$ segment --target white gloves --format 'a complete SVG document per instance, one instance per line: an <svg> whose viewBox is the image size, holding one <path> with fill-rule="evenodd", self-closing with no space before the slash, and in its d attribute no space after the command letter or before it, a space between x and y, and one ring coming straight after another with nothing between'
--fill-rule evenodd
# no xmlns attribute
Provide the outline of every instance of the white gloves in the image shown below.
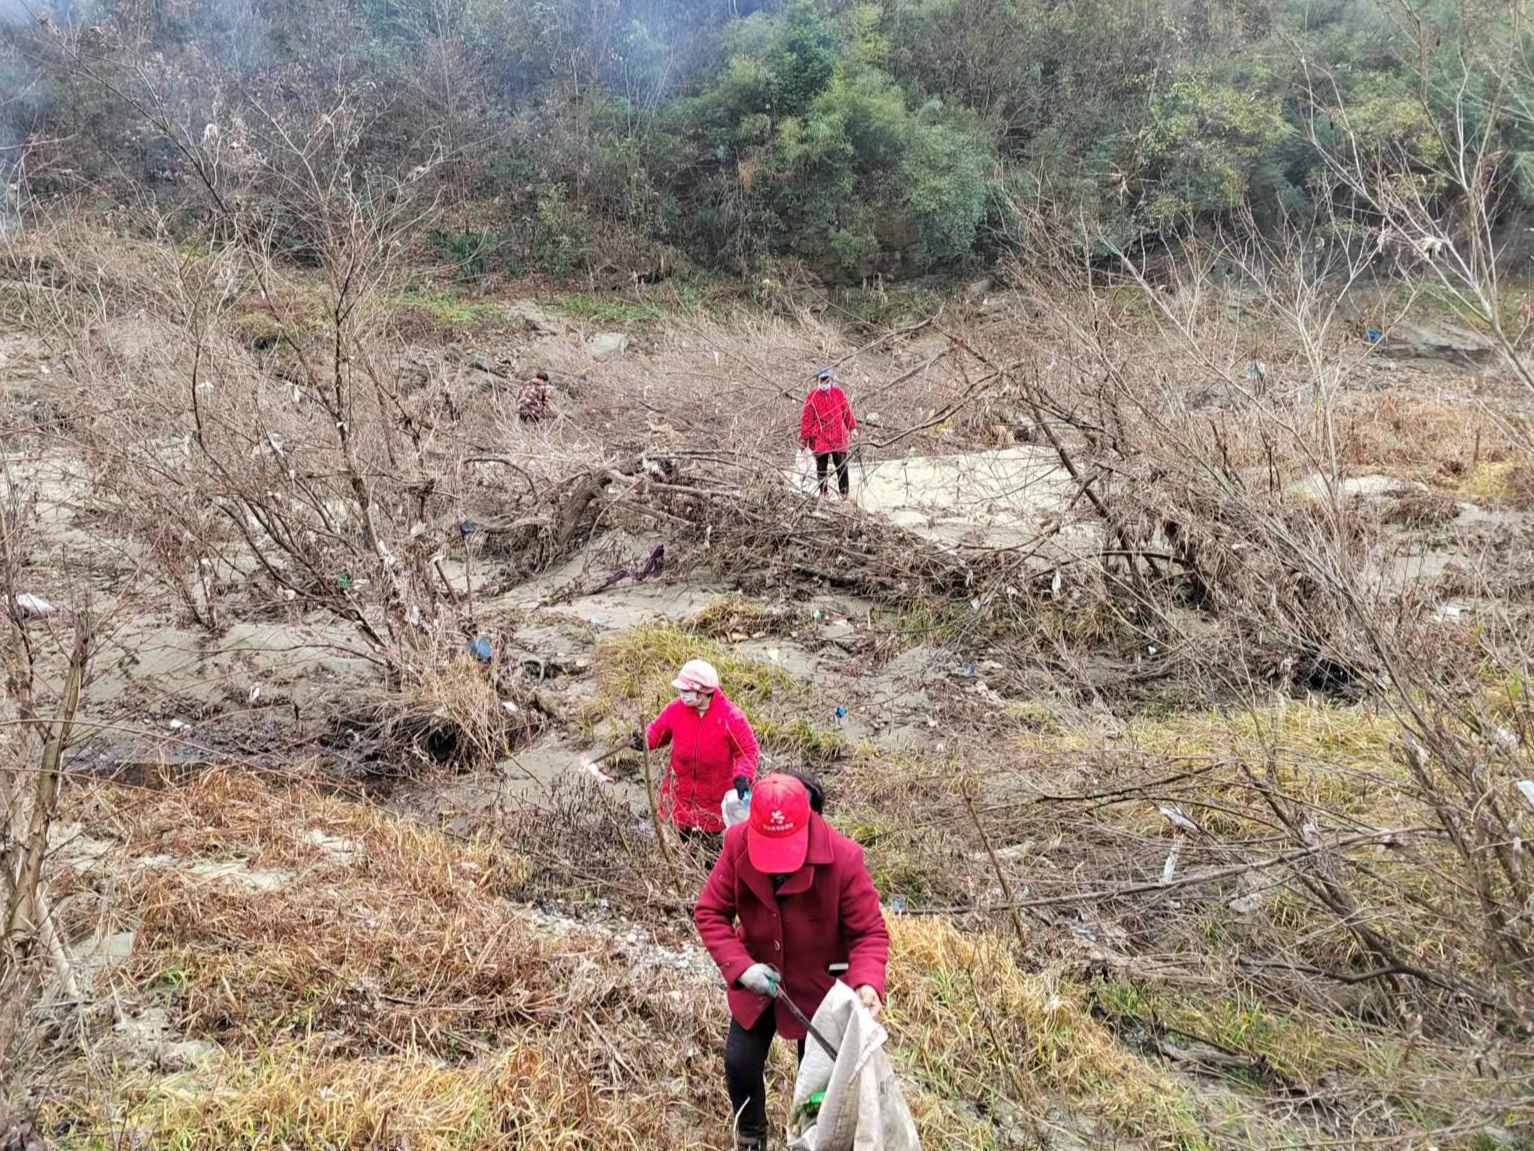
<svg viewBox="0 0 1534 1151"><path fill-rule="evenodd" d="M781 977L776 968L765 964L755 963L740 976L738 981L741 987L760 995L775 998L778 994L778 988Z"/></svg>

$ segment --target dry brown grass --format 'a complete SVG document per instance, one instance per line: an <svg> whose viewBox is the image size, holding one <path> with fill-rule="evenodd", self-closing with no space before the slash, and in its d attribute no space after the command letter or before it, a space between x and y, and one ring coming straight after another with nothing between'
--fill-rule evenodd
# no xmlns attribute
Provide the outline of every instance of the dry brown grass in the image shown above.
<svg viewBox="0 0 1534 1151"><path fill-rule="evenodd" d="M312 1147L450 1149L718 1148L728 1141L719 1054L724 1004L706 958L682 966L627 943L622 919L552 930L506 899L532 864L485 841L462 841L298 781L263 782L233 771L210 771L182 788L145 793L103 787L77 797L71 813L121 844L112 874L89 868L69 879L75 907L93 891L116 918L138 924L133 956L109 980L122 1010L169 1004L175 1036L214 1041L212 1054L182 1070L157 1068L130 1045L115 1044L112 1068L64 1059L45 1118L70 1130L61 1146L98 1149L130 1131L149 1146L184 1149ZM986 1150L996 1146L996 1114L1038 1124L1046 1111L1085 1112L1126 1135L1142 1134L1162 1146L1199 1146L1190 1105L1172 1085L1089 1018L1082 990L1023 972L1004 943L933 920L894 919L891 993L894 1051L929 1146ZM241 879L247 868L287 878L274 890L251 890ZM792 1067L780 1058L773 1082L780 1103ZM210 861L234 865L234 876L197 873Z"/></svg>
<svg viewBox="0 0 1534 1151"><path fill-rule="evenodd" d="M379 691L369 700L370 724L387 750L388 762L408 762L418 771L446 764L458 768L484 768L495 764L538 729L542 716L528 708L531 687L518 667L484 666L465 654L459 657L423 661L417 675L393 690ZM505 650L510 631L494 636L493 649Z"/></svg>
<svg viewBox="0 0 1534 1151"><path fill-rule="evenodd" d="M1500 464L1518 454L1515 446L1469 397L1433 396L1394 390L1376 393L1348 394L1340 404L1337 414L1340 455L1354 474L1385 473L1453 489L1457 478L1467 473L1477 461Z"/></svg>
<svg viewBox="0 0 1534 1151"><path fill-rule="evenodd" d="M1045 1100L1063 1094L1125 1136L1147 1137L1158 1147L1194 1147L1203 1145L1201 1126L1185 1093L1123 1048L1113 1034L1091 1018L1083 990L1052 976L1024 973L1004 938L983 933L967 933L942 920L892 920L891 996L909 1064L946 1096L1017 1109L1036 1126L1043 1122Z"/></svg>
<svg viewBox="0 0 1534 1151"><path fill-rule="evenodd" d="M141 1070L107 1086L114 1099L161 1140L182 1139L185 1146L500 1146L513 1134L527 1147L699 1146L719 1121L707 1077L688 1080L689 1061L714 1045L720 1002L710 987L661 964L634 961L601 930L552 933L526 917L503 893L525 881L528 862L486 841L463 841L303 784L267 785L235 772L208 772L184 788L145 796L101 790L81 814L113 832L129 861L112 894L114 913L138 924L133 955L112 977L118 995L131 1004L175 991L173 1025L179 1034L215 1041L224 1053L209 1066L168 1078ZM210 877L198 861L241 861L258 877L275 877L273 890L253 889L238 875ZM72 1097L87 1123L99 1104L89 1094Z"/></svg>

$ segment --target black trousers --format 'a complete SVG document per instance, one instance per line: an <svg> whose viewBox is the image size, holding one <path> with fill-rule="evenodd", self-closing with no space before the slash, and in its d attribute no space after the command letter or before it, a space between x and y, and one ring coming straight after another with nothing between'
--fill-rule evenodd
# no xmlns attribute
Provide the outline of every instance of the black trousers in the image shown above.
<svg viewBox="0 0 1534 1151"><path fill-rule="evenodd" d="M847 452L816 453L816 465L820 492L825 495L828 490L828 463L834 464L838 477L840 493L845 497L850 491L850 482Z"/></svg>
<svg viewBox="0 0 1534 1151"><path fill-rule="evenodd" d="M710 868L717 860L722 849L723 835L719 833L708 832L694 827L677 827L679 839L690 850L701 857Z"/></svg>
<svg viewBox="0 0 1534 1151"><path fill-rule="evenodd" d="M768 1133L765 1094L765 1069L772 1041L776 1033L775 1009L769 1007L753 1027L747 1029L732 1019L725 1046L725 1064L726 1080L733 1116L738 1116L738 1133L741 1138L765 1140ZM802 1061L805 1049L804 1039L797 1042L798 1059Z"/></svg>

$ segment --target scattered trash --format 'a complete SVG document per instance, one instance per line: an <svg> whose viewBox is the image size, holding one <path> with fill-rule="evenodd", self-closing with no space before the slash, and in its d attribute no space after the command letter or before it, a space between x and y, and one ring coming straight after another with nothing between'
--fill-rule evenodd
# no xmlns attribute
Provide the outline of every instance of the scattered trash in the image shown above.
<svg viewBox="0 0 1534 1151"><path fill-rule="evenodd" d="M847 709L842 706L837 706L833 713L834 723L837 728L841 728L848 714Z"/></svg>
<svg viewBox="0 0 1534 1151"><path fill-rule="evenodd" d="M589 616L587 622L592 626L601 626L601 621L600 617L594 615L590 617Z"/></svg>
<svg viewBox="0 0 1534 1151"><path fill-rule="evenodd" d="M189 726L186 721L179 719L171 719L168 724L169 729L173 731L181 731Z"/></svg>
<svg viewBox="0 0 1534 1151"><path fill-rule="evenodd" d="M818 486L818 481L815 474L815 465L812 453L807 449L802 449L796 454L795 467L796 482L800 490L806 493L812 493Z"/></svg>
<svg viewBox="0 0 1534 1151"><path fill-rule="evenodd" d="M1506 728L1496 727L1491 734L1492 740L1498 747L1507 752L1515 752L1519 746L1519 738L1517 734Z"/></svg>
<svg viewBox="0 0 1534 1151"><path fill-rule="evenodd" d="M251 689L248 699L249 704L253 706L258 703L261 693L261 687L258 685Z"/></svg>
<svg viewBox="0 0 1534 1151"><path fill-rule="evenodd" d="M195 388L196 392L205 394L210 393L214 390L214 386L212 382L208 381L202 381L197 384Z"/></svg>
<svg viewBox="0 0 1534 1151"><path fill-rule="evenodd" d="M1160 882L1164 885L1171 883L1175 877L1178 862L1183 845L1183 838L1179 835L1174 841L1165 861Z"/></svg>
<svg viewBox="0 0 1534 1151"><path fill-rule="evenodd" d="M816 621L821 620L822 616L821 610L817 608L812 611L811 618Z"/></svg>
<svg viewBox="0 0 1534 1151"><path fill-rule="evenodd" d="M1260 890L1232 898L1227 905L1230 910L1238 914L1251 914L1261 909L1264 902L1264 894Z"/></svg>
<svg viewBox="0 0 1534 1151"><path fill-rule="evenodd" d="M1177 827L1197 833L1201 832L1201 828L1181 811L1179 807L1162 805L1157 807L1160 813Z"/></svg>
<svg viewBox="0 0 1534 1151"><path fill-rule="evenodd" d="M46 364L39 364L39 373L44 376L51 374L51 368Z"/></svg>
<svg viewBox="0 0 1534 1151"><path fill-rule="evenodd" d="M1381 331L1371 327L1366 330L1366 336L1369 343L1379 343L1383 337Z"/></svg>
<svg viewBox="0 0 1534 1151"><path fill-rule="evenodd" d="M501 705L503 710L508 714L514 715L518 713L519 709L516 703L510 700L504 700Z"/></svg>
<svg viewBox="0 0 1534 1151"><path fill-rule="evenodd" d="M285 449L285 441L283 437L275 432L267 432L267 441L272 451L279 456L283 456Z"/></svg>
<svg viewBox="0 0 1534 1151"><path fill-rule="evenodd" d="M483 635L479 635L470 643L470 651L479 662L488 663L492 657L493 651L490 639Z"/></svg>
<svg viewBox="0 0 1534 1151"><path fill-rule="evenodd" d="M1516 783L1517 787L1531 807L1534 807L1534 780L1521 780Z"/></svg>
<svg viewBox="0 0 1534 1151"><path fill-rule="evenodd" d="M904 913L906 906L903 897L896 895L891 899L891 910L898 914Z"/></svg>
<svg viewBox="0 0 1534 1151"><path fill-rule="evenodd" d="M458 524L461 536L468 537L472 535L476 530L476 526L471 520L465 519Z"/></svg>
<svg viewBox="0 0 1534 1151"><path fill-rule="evenodd" d="M767 652L767 656L770 661L774 663L781 663L781 654L779 648L772 648Z"/></svg>
<svg viewBox="0 0 1534 1151"><path fill-rule="evenodd" d="M751 794L749 790L744 797L738 796L734 788L727 789L721 802L721 816L727 829L747 820L749 816Z"/></svg>
<svg viewBox="0 0 1534 1151"><path fill-rule="evenodd" d="M57 609L52 603L41 597L28 593L22 593L15 597L16 606L24 614L36 617L48 617L57 613Z"/></svg>
<svg viewBox="0 0 1534 1151"><path fill-rule="evenodd" d="M1259 361L1254 361L1249 364L1244 373L1246 378L1250 380L1261 380L1266 379L1268 371L1268 367L1265 362Z"/></svg>
<svg viewBox="0 0 1534 1151"><path fill-rule="evenodd" d="M421 626L422 620L422 614L419 605L412 604L407 614L407 622L409 626L416 627Z"/></svg>
<svg viewBox="0 0 1534 1151"><path fill-rule="evenodd" d="M598 762L587 756L581 756L581 767L600 783L610 784L615 780L608 774L599 767Z"/></svg>

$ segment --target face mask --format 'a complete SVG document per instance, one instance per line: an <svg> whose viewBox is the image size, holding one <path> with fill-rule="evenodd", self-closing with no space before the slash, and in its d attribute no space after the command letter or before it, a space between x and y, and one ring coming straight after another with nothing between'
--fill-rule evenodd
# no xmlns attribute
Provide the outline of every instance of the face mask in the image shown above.
<svg viewBox="0 0 1534 1151"><path fill-rule="evenodd" d="M827 380L818 382L818 389L823 392L829 391L832 385L832 381Z"/></svg>
<svg viewBox="0 0 1534 1151"><path fill-rule="evenodd" d="M680 696L682 700L687 706L695 708L703 706L709 700L709 694L697 691L683 691Z"/></svg>

